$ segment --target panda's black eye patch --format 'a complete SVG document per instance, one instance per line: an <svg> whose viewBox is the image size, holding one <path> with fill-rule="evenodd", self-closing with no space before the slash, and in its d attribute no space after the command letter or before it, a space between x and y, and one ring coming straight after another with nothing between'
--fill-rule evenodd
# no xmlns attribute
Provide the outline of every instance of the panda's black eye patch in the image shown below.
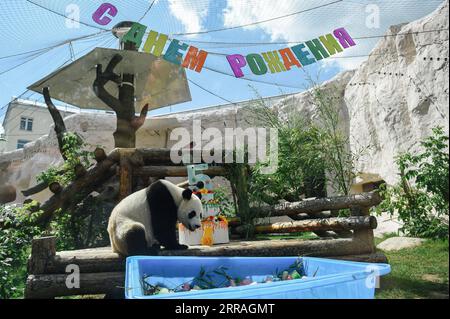
<svg viewBox="0 0 450 319"><path fill-rule="evenodd" d="M196 212L194 211L192 211L192 212L188 214L188 218L191 219L195 217L196 216Z"/></svg>

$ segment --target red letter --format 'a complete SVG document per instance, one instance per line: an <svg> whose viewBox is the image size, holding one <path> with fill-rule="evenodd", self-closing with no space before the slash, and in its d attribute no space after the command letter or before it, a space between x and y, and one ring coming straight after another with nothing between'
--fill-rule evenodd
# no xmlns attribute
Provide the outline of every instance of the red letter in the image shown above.
<svg viewBox="0 0 450 319"><path fill-rule="evenodd" d="M291 67L295 65L296 66L300 68L301 68L301 64L300 63L295 57L293 53L290 48L280 49L279 51L282 58L285 66L288 71L292 68Z"/></svg>
<svg viewBox="0 0 450 319"><path fill-rule="evenodd" d="M191 46L189 49L184 61L182 65L184 68L188 68L197 72L201 72L205 62L208 54L207 52L202 50L198 53L198 48Z"/></svg>

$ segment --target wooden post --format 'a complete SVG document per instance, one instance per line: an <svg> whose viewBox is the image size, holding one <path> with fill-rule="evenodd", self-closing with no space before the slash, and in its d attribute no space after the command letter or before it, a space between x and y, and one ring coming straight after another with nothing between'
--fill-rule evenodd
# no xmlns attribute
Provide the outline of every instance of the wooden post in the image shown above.
<svg viewBox="0 0 450 319"><path fill-rule="evenodd" d="M56 237L45 237L41 238L33 239L32 244L31 256L28 261L28 273L33 274L44 274L48 261L56 255Z"/></svg>
<svg viewBox="0 0 450 319"><path fill-rule="evenodd" d="M133 168L130 162L130 155L129 157L130 152L133 152L133 149L127 150L129 149L120 149L120 177L119 200L121 201L132 193L133 179Z"/></svg>
<svg viewBox="0 0 450 319"><path fill-rule="evenodd" d="M368 247L372 253L376 251L376 249L374 241L374 236L373 229L355 229L353 232L353 238L356 242L357 241L365 242ZM370 216L370 207L360 206L356 207L352 207L350 208L352 216Z"/></svg>

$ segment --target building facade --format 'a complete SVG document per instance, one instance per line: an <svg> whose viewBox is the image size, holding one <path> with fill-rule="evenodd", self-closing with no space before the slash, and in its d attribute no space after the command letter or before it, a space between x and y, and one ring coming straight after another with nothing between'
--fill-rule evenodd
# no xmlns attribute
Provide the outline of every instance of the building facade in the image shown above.
<svg viewBox="0 0 450 319"><path fill-rule="evenodd" d="M40 138L40 137L49 133L49 128L54 124L46 105L38 102L18 99L13 99L9 104L4 117L3 124L4 131L3 136L3 142L0 142L0 151L8 152L23 148L27 144ZM56 106L60 111L63 118L73 114L78 113L76 108ZM3 151L1 148L3 143ZM2 140L0 135L0 141Z"/></svg>

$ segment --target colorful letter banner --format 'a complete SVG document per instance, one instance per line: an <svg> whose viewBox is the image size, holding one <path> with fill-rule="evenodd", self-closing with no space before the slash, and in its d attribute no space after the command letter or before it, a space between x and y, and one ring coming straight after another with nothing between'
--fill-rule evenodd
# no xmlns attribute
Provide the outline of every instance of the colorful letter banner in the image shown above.
<svg viewBox="0 0 450 319"><path fill-rule="evenodd" d="M344 50L356 45L355 41L344 28L339 28L330 33L294 46L273 51L266 52L259 54L254 53L244 56L240 54L235 54L227 55L226 58L236 78L240 78L245 76L243 69L247 67L255 75L261 76L270 73L277 73L289 71L294 67L301 68L327 58ZM126 42L133 42L139 49L143 43L142 51L150 53L158 57L161 56L167 61L183 67L201 73L209 53L175 39L169 41L169 36L152 30L151 29L144 43L144 38L146 33L147 27L138 23L134 23L130 30L121 41Z"/></svg>

